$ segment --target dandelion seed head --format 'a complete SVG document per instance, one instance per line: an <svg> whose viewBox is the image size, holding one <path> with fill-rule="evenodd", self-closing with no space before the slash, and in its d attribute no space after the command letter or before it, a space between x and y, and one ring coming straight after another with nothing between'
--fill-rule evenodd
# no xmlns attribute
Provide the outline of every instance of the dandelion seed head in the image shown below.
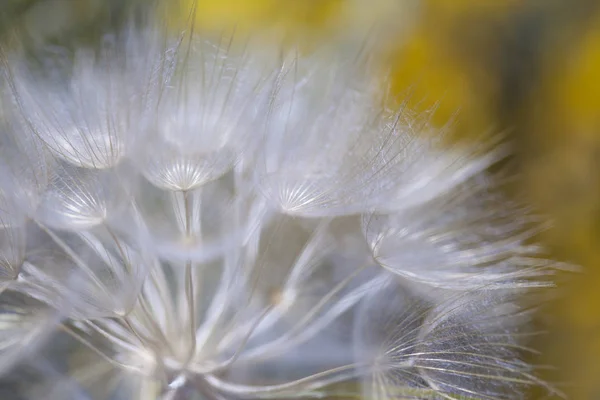
<svg viewBox="0 0 600 400"><path fill-rule="evenodd" d="M179 399L193 393L209 398L324 397L332 384L358 380L366 397L378 399L453 397L518 398L524 387L540 384L532 367L519 360L519 328L528 322L514 298L526 289L545 285L540 280L553 272L552 262L539 257L541 247L529 243L541 228L528 210L497 195L486 170L507 154L504 147L490 144L441 150L438 137L425 116L416 116L408 109L386 110L386 81L372 78L374 60L363 51L327 47L309 54L279 47L272 53L250 39L211 37L190 30L174 36L155 26L137 31L132 24L125 32L105 39L98 53L79 49L73 58L59 52L48 57L41 72L20 56L6 58L6 130L0 136L0 370L11 368L30 343L44 343L47 331L61 330L78 353L88 350L80 365L53 384L57 395ZM13 294L28 300L24 306L11 304Z"/></svg>

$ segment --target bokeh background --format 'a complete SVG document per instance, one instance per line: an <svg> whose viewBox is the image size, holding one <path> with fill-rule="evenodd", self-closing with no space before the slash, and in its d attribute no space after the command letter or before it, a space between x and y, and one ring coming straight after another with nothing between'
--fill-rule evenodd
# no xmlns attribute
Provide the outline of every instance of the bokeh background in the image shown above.
<svg viewBox="0 0 600 400"><path fill-rule="evenodd" d="M573 399L600 399L600 0L166 0L163 5L165 21L175 29L182 28L192 19L204 30L234 29L248 32L265 30L308 48L333 39L343 45L369 38L366 44L374 48L392 78L392 101L403 102L418 111L430 113L433 123L450 131L450 140L480 140L482 136L503 133L513 145L515 155L510 162L519 179L510 191L525 196L542 212L552 217L554 225L542 238L556 258L583 265L583 271L559 277L557 293L540 309L537 323L549 333L535 344L541 355L533 362L557 366L547 377L555 382ZM32 47L97 41L108 26L117 27L134 10L151 6L152 0L0 0L0 44L7 49L27 43ZM544 398L542 393L532 393L530 398Z"/></svg>

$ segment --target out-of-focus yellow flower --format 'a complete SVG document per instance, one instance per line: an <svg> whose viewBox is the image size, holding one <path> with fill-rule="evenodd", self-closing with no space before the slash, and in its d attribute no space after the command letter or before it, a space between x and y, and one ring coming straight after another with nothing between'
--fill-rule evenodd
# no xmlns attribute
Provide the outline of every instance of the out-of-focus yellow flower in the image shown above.
<svg viewBox="0 0 600 400"><path fill-rule="evenodd" d="M364 41L366 36L377 37L371 43L383 42L388 37L392 42L403 36L416 22L421 0L371 0L367 2L362 0L184 0L177 0L178 7L169 6L171 19L176 27L184 26L192 21L198 29L218 31L234 29L238 32L251 32L255 31L268 32L279 39L291 38L296 43L300 41L305 44L318 43L335 39L354 39L358 42Z"/></svg>
<svg viewBox="0 0 600 400"><path fill-rule="evenodd" d="M401 99L406 95L410 96L409 106L417 111L426 111L436 108L431 121L438 126L443 126L457 115L457 120L452 126L453 136L462 138L479 136L484 132L499 128L496 123L496 112L500 89L496 67L488 64L502 43L497 31L509 21L520 1L493 0L484 2L471 0L424 0L421 21L415 32L406 42L402 42L392 56L393 90Z"/></svg>
<svg viewBox="0 0 600 400"><path fill-rule="evenodd" d="M278 30L285 33L299 33L316 35L318 30L322 29L340 14L344 1L340 0L307 0L303 1L281 0L181 0L174 16L176 21L186 23L191 18L200 29L211 30L235 29L243 31L261 29Z"/></svg>
<svg viewBox="0 0 600 400"><path fill-rule="evenodd" d="M558 314L561 326L568 327L561 342L556 344L565 355L564 366L573 384L569 393L575 399L594 399L600 391L600 281L600 16L586 24L579 24L579 33L572 27L565 27L564 32L557 30L549 40L547 52L541 61L544 70L538 90L531 99L530 111L525 128L528 132L522 152L525 176L525 186L535 204L555 218L555 227L549 233L549 240L560 253L583 266L584 272L575 278L571 290L563 300Z"/></svg>

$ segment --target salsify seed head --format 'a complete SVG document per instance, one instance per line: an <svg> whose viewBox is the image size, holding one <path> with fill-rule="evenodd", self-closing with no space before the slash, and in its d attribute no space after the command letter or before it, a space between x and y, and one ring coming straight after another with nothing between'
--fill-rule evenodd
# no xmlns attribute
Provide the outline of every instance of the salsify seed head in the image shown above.
<svg viewBox="0 0 600 400"><path fill-rule="evenodd" d="M496 189L486 170L507 155L507 147L489 143L443 149L429 117L383 107L387 96L385 79L374 78L373 59L362 50L326 46L309 54L277 46L273 52L257 41L223 34L217 38L188 31L175 36L153 26L131 28L104 41L99 51L53 52L42 56L42 70L21 55L3 55L3 109L0 146L0 372L7 371L58 332L67 339L69 351L42 358L39 384L27 392L66 398L186 399L198 395L210 399L323 397L343 381L358 381L366 398L519 398L527 386L546 385L535 377L535 369L522 361L521 331L528 319L517 298L527 289L549 285L547 278L559 264L546 260L532 239L544 225L524 207L507 201Z"/></svg>

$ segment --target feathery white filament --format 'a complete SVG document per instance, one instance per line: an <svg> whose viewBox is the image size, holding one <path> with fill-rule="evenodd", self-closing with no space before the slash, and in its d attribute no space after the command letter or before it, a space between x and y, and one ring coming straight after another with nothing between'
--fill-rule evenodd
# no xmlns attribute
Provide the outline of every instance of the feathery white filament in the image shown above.
<svg viewBox="0 0 600 400"><path fill-rule="evenodd" d="M534 216L528 216L524 207L511 202L499 193L490 192L486 181L480 182L471 180L441 198L427 202L422 205L398 212L387 214L371 214L363 216L363 231L377 262L390 271L404 277L440 288L459 290L476 290L483 287L487 290L494 288L536 287L544 284L536 279L552 273L559 265L538 257L541 251L540 247L527 242L543 227Z"/></svg>

